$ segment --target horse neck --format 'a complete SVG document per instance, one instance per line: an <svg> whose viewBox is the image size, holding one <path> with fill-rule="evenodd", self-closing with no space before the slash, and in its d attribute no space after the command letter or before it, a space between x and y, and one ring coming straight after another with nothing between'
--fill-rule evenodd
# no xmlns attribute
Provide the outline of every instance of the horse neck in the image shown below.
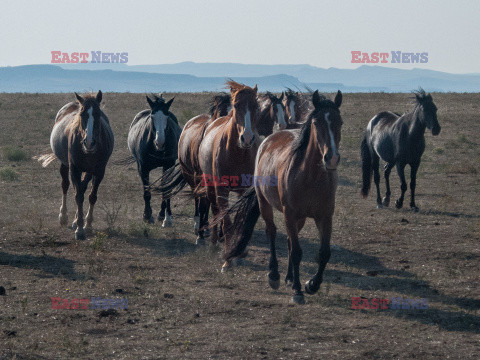
<svg viewBox="0 0 480 360"><path fill-rule="evenodd" d="M315 126L312 122L309 141L303 158L300 167L307 179L307 183L309 181L318 182L319 176L321 173L326 172L323 165L323 155L319 150Z"/></svg>
<svg viewBox="0 0 480 360"><path fill-rule="evenodd" d="M272 133L273 132L274 120L271 115L271 111L272 103L269 103L269 105L265 107L261 110L258 128L258 131L260 135L266 136Z"/></svg>
<svg viewBox="0 0 480 360"><path fill-rule="evenodd" d="M410 132L411 136L417 137L423 137L425 132L426 126L424 122L420 119L421 113L421 108L422 107L418 106L414 109L412 116L412 123L410 127Z"/></svg>

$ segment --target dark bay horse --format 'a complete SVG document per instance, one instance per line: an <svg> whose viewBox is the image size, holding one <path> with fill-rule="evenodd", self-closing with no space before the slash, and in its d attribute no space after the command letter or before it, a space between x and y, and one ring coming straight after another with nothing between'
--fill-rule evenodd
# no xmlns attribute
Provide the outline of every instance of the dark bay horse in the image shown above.
<svg viewBox="0 0 480 360"><path fill-rule="evenodd" d="M62 185L63 195L59 218L61 225L66 225L68 221L66 201L67 193L70 184L69 174L75 190L75 196L77 207L76 217L73 224L75 230L75 239L81 240L86 238L86 232L91 231L93 219L93 211L97 198L98 188L104 176L106 165L112 153L114 145L114 137L107 117L100 108L100 103L102 99L102 92L100 91L95 95L87 95L83 97L75 93L77 102L70 102L61 108L56 117L50 140L52 150L57 158L61 161L60 172L62 179ZM92 188L89 198L89 208L86 218L86 224L85 229L83 210L84 194L91 179L92 181Z"/></svg>
<svg viewBox="0 0 480 360"><path fill-rule="evenodd" d="M254 170L255 158L260 141L257 126L259 119L259 108L257 100L257 85L253 88L238 83L231 80L226 83L230 87L233 109L229 114L214 121L207 127L198 152L198 160L200 168L200 175L221 179L221 183L214 180L213 184L203 184L203 190L211 204L212 212L214 216L228 209L228 198L231 191L242 193L249 187L241 184L242 176L251 176ZM230 226L230 220L227 215L223 220L222 230L223 230L225 249L229 246L229 234L227 230ZM213 225L211 238L213 245L219 240L217 225ZM230 263L225 263L223 270L230 266Z"/></svg>
<svg viewBox="0 0 480 360"><path fill-rule="evenodd" d="M287 120L287 129L298 129L302 127L302 123L308 110L308 102L304 99L302 97L299 92L295 92L291 89L287 88L283 102L285 108Z"/></svg>
<svg viewBox="0 0 480 360"><path fill-rule="evenodd" d="M263 136L267 136L273 133L273 129L276 122L281 130L285 129L287 125L285 118L285 108L283 102L286 94L282 92L280 98L269 92L266 93L266 94L262 94L258 96L258 98L260 109L260 113L258 125L258 131L259 135Z"/></svg>
<svg viewBox="0 0 480 360"><path fill-rule="evenodd" d="M342 120L339 109L342 102L342 93L338 92L333 102L320 95L316 90L312 97L314 109L308 116L301 129L277 132L265 139L259 148L256 158L255 175L263 179L275 177L279 180L277 186L271 186L272 183L256 182L254 187L248 190L232 207L228 212L235 213L235 218L231 229L234 234L241 233L239 241L226 255L227 261L242 254L251 237L256 223L261 214L266 224L266 235L270 242L269 284L274 289L278 289L280 282L275 242L276 232L273 213L274 208L283 213L288 239L289 258L288 269L285 281L288 285L291 281L294 292L293 301L302 305L305 301L300 282L299 267L302 256L298 235L308 218L314 218L321 240L318 269L314 277L306 283L305 290L309 295L317 292L322 281L324 269L330 258L330 241L338 176L336 171L340 157L338 150L341 134Z"/></svg>
<svg viewBox="0 0 480 360"><path fill-rule="evenodd" d="M179 140L178 150L178 157L180 169L175 172L171 171L164 174L162 181L166 185L174 183L177 185L176 193L187 184L194 190L198 187L201 181L200 167L198 160L198 154L199 148L204 136L205 130L212 122L219 118L228 114L231 109L231 102L230 95L225 92L215 95L211 103L208 114L199 115L189 120L184 127ZM205 228L208 223L208 215L210 207L210 203L205 196L200 198L195 198L194 230L198 235L197 244L205 244Z"/></svg>
<svg viewBox="0 0 480 360"><path fill-rule="evenodd" d="M130 126L128 137L128 147L133 156L136 161L138 170L143 186L145 207L143 217L144 221L154 223L150 202L151 196L149 178L150 171L161 166L164 171L173 166L177 158L178 150L178 142L181 131L177 119L173 113L169 110L174 98L165 103L162 95L159 97L154 94L154 99L146 98L150 108L142 111L136 115ZM160 211L157 218L159 221L164 218L163 227L172 227L170 203L169 199L163 199Z"/></svg>
<svg viewBox="0 0 480 360"><path fill-rule="evenodd" d="M408 163L411 168L411 179L410 183L411 195L410 207L414 212L418 212L418 208L415 203L415 197L416 177L422 155L425 149L425 129L429 128L434 136L439 135L441 128L437 119L437 108L433 102L431 94L427 94L421 88L415 95L416 105L412 111L401 116L391 112L382 112L378 114L369 122L361 147L363 182L361 193L365 199L368 195L371 183L372 170L377 191L377 207L389 206L391 194L389 180L389 176L392 169L395 165L401 182L401 194L395 204L397 208L402 208L407 185L404 170ZM386 194L382 201L379 184L380 183L379 162L380 158L386 162L384 173L386 185Z"/></svg>

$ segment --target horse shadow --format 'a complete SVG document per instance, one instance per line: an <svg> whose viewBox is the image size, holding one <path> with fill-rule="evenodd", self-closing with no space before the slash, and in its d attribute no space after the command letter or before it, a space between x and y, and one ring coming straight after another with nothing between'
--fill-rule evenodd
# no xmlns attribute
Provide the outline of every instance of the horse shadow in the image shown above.
<svg viewBox="0 0 480 360"><path fill-rule="evenodd" d="M426 310L385 310L384 314L412 321L416 321L428 325L436 325L448 331L468 332L480 334L480 317L475 314L480 308L480 299L443 294L432 286L429 282L419 279L416 274L404 269L392 269L383 265L379 258L348 249L334 244L332 248L332 253L329 264L338 264L346 267L346 271L330 269L325 269L323 287L328 283L334 283L354 289L368 291L375 290L379 292L396 292L403 298L427 298L430 303L441 303L445 305L454 305L468 312L430 308ZM308 277L314 275L317 270L317 257L319 244L302 238L300 240L304 255L302 263L302 273ZM253 245L263 248L270 248L263 231L255 231ZM287 257L287 247L281 245L282 241L286 245L286 236L282 234L277 234L277 257ZM268 264L254 264L247 258L243 265L254 271L268 271ZM330 305L343 307L344 304L333 303ZM351 296L357 297L358 293Z"/></svg>
<svg viewBox="0 0 480 360"><path fill-rule="evenodd" d="M26 269L34 269L42 271L45 274L37 274L36 276L43 278L62 277L72 280L78 280L84 278L83 274L77 274L74 269L75 261L62 258L45 255L40 256L11 254L0 251L0 265L4 265L9 266Z"/></svg>
<svg viewBox="0 0 480 360"><path fill-rule="evenodd" d="M165 238L151 237L126 236L126 242L134 246L138 246L150 249L156 256L166 257L177 256L183 256L187 254L195 252L198 248L198 246L184 238L175 236L166 236Z"/></svg>

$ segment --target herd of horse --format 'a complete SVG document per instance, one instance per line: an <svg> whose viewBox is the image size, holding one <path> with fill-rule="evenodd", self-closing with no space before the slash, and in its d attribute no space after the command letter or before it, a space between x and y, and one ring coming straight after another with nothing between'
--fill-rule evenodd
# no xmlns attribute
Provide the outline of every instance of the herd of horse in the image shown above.
<svg viewBox="0 0 480 360"><path fill-rule="evenodd" d="M304 286L306 294L314 294L319 290L325 268L330 258L330 241L338 178L337 167L340 161L339 147L343 120L340 113L343 97L340 90L332 101L316 91L310 91L310 99L290 89L277 96L271 93L259 94L257 89L232 81L227 81L230 92L216 95L211 102L209 112L190 119L182 129L170 109L174 99L166 100L161 96L146 96L149 108L138 113L131 123L128 136L128 146L142 182L145 206L143 220L154 224L150 202L152 190L162 194L162 206L157 218L165 228L172 226L171 198L188 185L195 203L194 230L197 235L197 244L202 245L209 235L213 245L223 241L225 262L221 272L231 269L233 259L246 256L246 249L260 214L264 220L270 247L268 283L275 290L280 286L275 240L274 208L283 214L288 240L288 268L285 281L294 291L292 300L299 304L305 303L299 271L302 254L298 236L308 218L314 219L321 240L316 274ZM114 137L107 117L99 107L103 96L100 90L96 95L76 95L76 101L64 105L57 114L50 141L53 153L39 158L45 167L57 157L60 161L63 195L59 218L61 226L68 223L66 201L70 180L74 185L77 210L73 224L75 239L82 240L91 229L98 188L104 176L106 166L114 148ZM389 180L390 171L396 166L401 182L401 195L396 202L397 209L402 207L407 186L404 171L406 164L411 165L411 209L416 212L415 195L416 175L425 146L424 132L428 128L436 136L440 129L432 96L421 89L415 93L415 109L402 115L391 112L380 112L369 122L361 146L363 184L360 193L366 198L370 188L372 172L377 191L377 207L389 206L391 194ZM385 161L386 196L381 199L379 159ZM88 211L84 221L83 208L84 194L91 179L92 183ZM163 167L163 174L158 184L150 184L149 171ZM228 179L239 179L252 176L254 182L232 184ZM239 199L229 207L229 192L237 193ZM275 184L260 179L278 178ZM205 184L206 175L215 181ZM208 219L210 208L214 218Z"/></svg>

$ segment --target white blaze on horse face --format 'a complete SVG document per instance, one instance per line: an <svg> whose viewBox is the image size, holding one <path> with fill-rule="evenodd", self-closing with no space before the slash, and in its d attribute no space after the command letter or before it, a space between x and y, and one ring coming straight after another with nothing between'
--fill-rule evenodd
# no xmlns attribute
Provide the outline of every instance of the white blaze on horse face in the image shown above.
<svg viewBox="0 0 480 360"><path fill-rule="evenodd" d="M251 122L251 114L249 109L247 108L245 115L244 130L243 136L244 142L248 145L252 142L253 138L253 134Z"/></svg>
<svg viewBox="0 0 480 360"><path fill-rule="evenodd" d="M290 103L289 108L290 106L290 116L289 121L291 122L295 122L295 101L292 100Z"/></svg>
<svg viewBox="0 0 480 360"><path fill-rule="evenodd" d="M87 131L86 144L86 145L88 149L91 145L93 138L93 126L94 120L92 112L93 112L93 108L92 110L91 106L87 112L89 116L87 124L87 126L86 133Z"/></svg>
<svg viewBox="0 0 480 360"><path fill-rule="evenodd" d="M282 105L281 104L277 104L277 122L279 126L282 130L286 128L285 116Z"/></svg>
<svg viewBox="0 0 480 360"><path fill-rule="evenodd" d="M156 113L152 115L153 120L156 133L154 143L157 148L160 149L164 146L165 140L165 130L167 123L167 116L161 111L157 111Z"/></svg>
<svg viewBox="0 0 480 360"><path fill-rule="evenodd" d="M331 123L329 119L329 113L325 113L324 117L327 124L329 133L331 150L333 155L330 161L332 166L336 166L337 165L339 156L335 141L334 135L331 129Z"/></svg>

